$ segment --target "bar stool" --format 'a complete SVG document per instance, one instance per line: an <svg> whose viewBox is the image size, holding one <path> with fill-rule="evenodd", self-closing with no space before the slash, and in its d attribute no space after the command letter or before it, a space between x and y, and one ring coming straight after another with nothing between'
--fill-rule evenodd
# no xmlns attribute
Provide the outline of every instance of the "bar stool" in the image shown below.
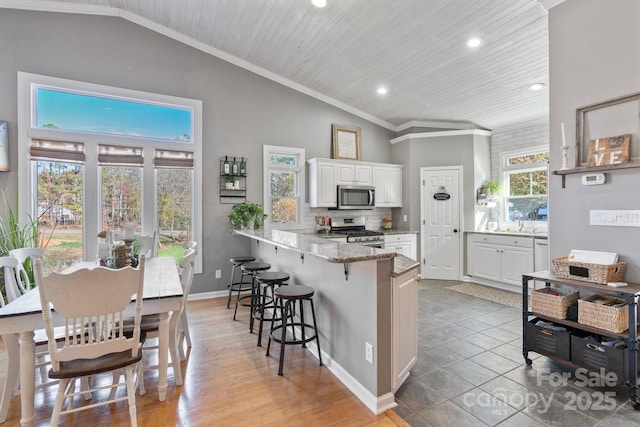
<svg viewBox="0 0 640 427"><path fill-rule="evenodd" d="M256 279L258 283L256 291L258 292L257 299L259 307L254 313L254 319L259 320L259 326L257 346L261 346L261 342L263 329L263 325L264 321L273 322L281 319L276 316L276 312L274 292L277 286L287 285L290 275L283 272L265 271L257 274ZM271 316L265 318L265 309L273 309ZM270 290L270 296L267 295L267 290Z"/></svg>
<svg viewBox="0 0 640 427"><path fill-rule="evenodd" d="M276 325L272 322L266 354L268 357L272 340L281 344L278 375L283 376L283 369L285 346L292 344L301 344L304 349L307 343L315 339L317 345L319 361L319 366L323 365L318 335L314 306L312 298L315 292L313 288L302 285L297 285L293 286L283 286L274 290L274 295L276 299L276 306L279 306L281 311L281 325ZM310 303L313 321L312 325L305 323L303 305L304 300ZM287 319L292 316L292 304L294 307L297 300L299 302L300 318L300 322L293 321L288 324ZM287 340L287 327L295 328L300 327L302 335L300 339L295 339L295 331L291 340ZM313 329L313 335L308 337L306 335L306 329ZM281 331L278 337L277 331Z"/></svg>
<svg viewBox="0 0 640 427"><path fill-rule="evenodd" d="M241 292L246 292L251 290L251 282L244 282L243 280L245 276L240 269L240 282L235 282L236 273L236 269L247 262L251 262L255 261L255 257L247 256L238 256L230 258L230 262L233 264L232 269L231 279L230 280L228 297L227 302L227 309L231 308L230 307L230 303L233 291L236 291L237 293L236 299L240 299ZM234 321L235 319L235 313L234 315Z"/></svg>
<svg viewBox="0 0 640 427"><path fill-rule="evenodd" d="M241 265L241 269L243 274L250 275L252 279L251 284L252 284L251 289L250 316L250 332L253 333L254 315L255 311L258 305L257 297L259 292L256 292L257 284L255 277L259 272L268 270L271 268L271 264L263 262L253 261L255 262L248 262ZM234 321L237 310L238 304L238 300L237 298L234 314Z"/></svg>

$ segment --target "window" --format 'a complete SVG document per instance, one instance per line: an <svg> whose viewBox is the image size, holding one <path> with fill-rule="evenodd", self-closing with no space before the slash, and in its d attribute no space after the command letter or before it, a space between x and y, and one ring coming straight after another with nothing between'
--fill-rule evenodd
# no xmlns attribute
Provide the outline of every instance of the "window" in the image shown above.
<svg viewBox="0 0 640 427"><path fill-rule="evenodd" d="M264 200L263 207L268 216L267 221L273 228L290 228L301 227L303 223L302 216L305 162L305 150L287 147L269 146L265 145L263 149L264 175Z"/></svg>
<svg viewBox="0 0 640 427"><path fill-rule="evenodd" d="M503 154L503 186L505 190L505 220L510 221L529 220L546 222L548 218L547 191L548 187L548 165L549 156L548 147L538 147L531 150L507 153Z"/></svg>
<svg viewBox="0 0 640 427"><path fill-rule="evenodd" d="M93 260L97 252L98 234L103 229L123 229L126 222L134 222L138 234L151 235L157 230L160 236L159 255L174 256L178 261L183 252L182 243L190 239L201 241L201 163L194 160L200 158L202 111L201 101L129 90L19 72L18 76L19 86L19 143L21 154L19 158L19 194L34 194L32 201L29 197L19 198L20 211L38 215L41 233L45 238L48 271L59 271L78 259ZM202 272L201 252L195 270Z"/></svg>

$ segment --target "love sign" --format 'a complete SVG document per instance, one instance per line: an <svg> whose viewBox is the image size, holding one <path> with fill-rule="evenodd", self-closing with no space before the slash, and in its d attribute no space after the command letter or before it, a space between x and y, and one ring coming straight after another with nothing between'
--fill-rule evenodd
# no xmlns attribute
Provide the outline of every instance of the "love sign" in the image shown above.
<svg viewBox="0 0 640 427"><path fill-rule="evenodd" d="M598 166L620 164L629 162L630 151L631 133L623 135L596 139L589 141L588 157L587 166Z"/></svg>

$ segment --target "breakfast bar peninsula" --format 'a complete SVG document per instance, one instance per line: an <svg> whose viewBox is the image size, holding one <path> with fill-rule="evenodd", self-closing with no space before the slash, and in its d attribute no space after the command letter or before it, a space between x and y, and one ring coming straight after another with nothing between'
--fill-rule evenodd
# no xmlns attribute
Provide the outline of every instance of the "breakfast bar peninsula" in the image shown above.
<svg viewBox="0 0 640 427"><path fill-rule="evenodd" d="M308 285L316 291L314 296L322 356L326 366L372 411L379 414L395 406L394 393L406 378L417 357L417 298L418 262L396 253L355 244L338 242L308 234L277 230L239 231L235 234L250 239L251 253L258 260L270 263L273 271L282 271L291 275L289 285ZM309 343L309 349L317 356L317 347Z"/></svg>

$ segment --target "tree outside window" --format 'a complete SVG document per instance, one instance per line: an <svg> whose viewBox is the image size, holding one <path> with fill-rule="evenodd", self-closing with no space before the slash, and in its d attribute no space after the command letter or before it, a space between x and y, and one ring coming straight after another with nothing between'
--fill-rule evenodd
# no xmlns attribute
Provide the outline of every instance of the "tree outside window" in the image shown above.
<svg viewBox="0 0 640 427"><path fill-rule="evenodd" d="M507 190L506 205L506 219L512 221L524 220L547 221L548 217L547 195L548 187L548 174L546 165L549 155L548 151L518 155L512 155L505 158L505 186Z"/></svg>

